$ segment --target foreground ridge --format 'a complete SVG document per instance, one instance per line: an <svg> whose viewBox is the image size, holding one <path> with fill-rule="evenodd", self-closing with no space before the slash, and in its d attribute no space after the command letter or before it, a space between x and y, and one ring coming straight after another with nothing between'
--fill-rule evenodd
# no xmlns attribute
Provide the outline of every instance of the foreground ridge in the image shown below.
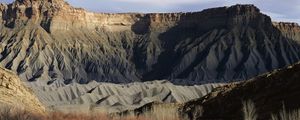
<svg viewBox="0 0 300 120"><path fill-rule="evenodd" d="M226 85L222 87L217 88L212 92L206 96L200 99L188 102L182 107L183 113L191 115L195 113L199 113L198 115L190 116L190 119L226 119L241 120L243 119L242 108L242 103L249 100L253 101L256 108L257 119L262 120L270 119L271 115L278 114L283 107L283 105L285 110L290 111L299 109L300 105L298 101L299 101L299 88L300 63L296 63L283 69L275 70L271 72L255 77L249 80L243 82ZM200 112L195 108L202 108L202 113Z"/></svg>

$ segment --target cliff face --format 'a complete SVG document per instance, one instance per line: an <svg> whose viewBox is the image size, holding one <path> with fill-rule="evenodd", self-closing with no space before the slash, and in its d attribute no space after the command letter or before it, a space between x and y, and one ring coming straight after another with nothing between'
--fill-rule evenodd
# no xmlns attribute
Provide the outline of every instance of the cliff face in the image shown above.
<svg viewBox="0 0 300 120"><path fill-rule="evenodd" d="M200 12L190 13L132 14L106 14L86 12L82 9L73 8L62 0L19 0L9 5L1 5L0 10L1 20L0 29L1 51L0 62L2 66L17 72L22 79L30 81L37 81L37 84L52 84L56 82L60 84L68 84L72 82L86 83L92 80L103 82L126 83L136 81L145 81L159 79L168 79L173 82L182 84L195 83L221 82L248 78L270 70L288 65L299 60L300 47L293 38L288 38L284 33L273 26L269 17L260 13L259 9L252 5L237 5L230 7L223 7L204 10Z"/></svg>
<svg viewBox="0 0 300 120"><path fill-rule="evenodd" d="M282 33L283 35L290 39L295 40L299 43L300 43L300 26L296 23L289 23L279 22L275 22L273 23L275 27L279 29Z"/></svg>

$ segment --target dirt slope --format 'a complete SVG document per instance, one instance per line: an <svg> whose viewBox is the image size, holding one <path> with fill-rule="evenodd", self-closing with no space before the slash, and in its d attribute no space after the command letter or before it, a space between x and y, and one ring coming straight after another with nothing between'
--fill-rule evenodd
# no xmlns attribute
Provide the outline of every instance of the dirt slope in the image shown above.
<svg viewBox="0 0 300 120"><path fill-rule="evenodd" d="M278 114L279 110L282 110L284 104L287 110L300 109L300 91L300 63L297 64L262 75L253 78L244 82L230 84L223 87L216 88L213 92L204 97L200 99L191 101L185 104L182 110L183 113L188 114L191 118L193 113L201 113L203 114L193 119L219 119L242 120L243 116L242 107L242 101L251 100L255 103L259 120L265 120L269 119L271 114ZM203 108L204 112L199 112L199 106Z"/></svg>

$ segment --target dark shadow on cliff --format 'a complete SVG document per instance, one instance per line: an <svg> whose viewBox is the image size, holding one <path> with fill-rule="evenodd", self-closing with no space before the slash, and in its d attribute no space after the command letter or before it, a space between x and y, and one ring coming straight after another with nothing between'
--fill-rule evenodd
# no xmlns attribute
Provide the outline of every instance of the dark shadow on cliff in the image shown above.
<svg viewBox="0 0 300 120"><path fill-rule="evenodd" d="M188 13L182 16L180 20L177 25L171 28L165 32L159 35L159 40L161 41L162 45L164 51L159 55L157 63L152 66L153 69L149 72L143 75L142 80L145 81L164 79L174 79L170 77L173 71L173 67L174 67L182 60L184 56L188 51L184 51L184 48L177 48L180 44L182 42L190 38L190 44L194 42L194 40L215 29L222 29L228 27L224 23L225 21L218 20L218 18L211 17L209 16L205 19L197 19L205 16L207 12L199 13ZM203 60L207 54L207 50L200 53L196 53L197 57L189 67L179 76L175 76L175 78L183 78L187 77L192 70L194 65L197 64ZM209 46L213 45L215 41L211 41L211 44L207 46L209 50Z"/></svg>

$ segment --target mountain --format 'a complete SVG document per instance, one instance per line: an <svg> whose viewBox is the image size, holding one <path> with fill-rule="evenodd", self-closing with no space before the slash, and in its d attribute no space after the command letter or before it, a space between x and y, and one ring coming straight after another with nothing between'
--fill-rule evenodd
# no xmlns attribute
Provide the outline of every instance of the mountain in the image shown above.
<svg viewBox="0 0 300 120"><path fill-rule="evenodd" d="M297 31L299 26L282 23L274 25L269 17L261 13L259 9L252 5L239 5L207 9L200 12L184 13L152 13L148 14L134 13L125 13L113 14L88 12L79 8L74 8L62 0L17 0L11 4L0 4L0 12L0 49L0 62L1 66L17 72L21 79L40 85L80 83L84 84L94 80L98 82L125 83L166 79L176 84L198 84L216 82L225 82L243 80L274 69L284 67L300 60L299 32L289 32L294 26Z"/></svg>
<svg viewBox="0 0 300 120"><path fill-rule="evenodd" d="M43 113L45 112L45 108L37 98L31 89L30 89L23 85L22 81L19 78L16 74L6 69L0 68L0 106L1 106L0 110L2 111L5 106L11 106L19 108L17 109L22 109L35 113ZM4 114L3 112L0 113ZM1 117L3 117L2 114Z"/></svg>
<svg viewBox="0 0 300 120"><path fill-rule="evenodd" d="M253 78L244 82L236 83L229 84L215 89L209 94L199 99L195 100L185 103L182 108L182 112L189 115L191 119L218 119L239 120L243 119L242 103L249 100L253 101L256 109L256 113L259 120L267 120L271 118L271 114L278 114L280 110L282 110L284 106L287 111L298 110L300 106L299 100L300 90L299 84L300 86L300 62L282 69L279 69ZM202 112L198 111L202 109Z"/></svg>

